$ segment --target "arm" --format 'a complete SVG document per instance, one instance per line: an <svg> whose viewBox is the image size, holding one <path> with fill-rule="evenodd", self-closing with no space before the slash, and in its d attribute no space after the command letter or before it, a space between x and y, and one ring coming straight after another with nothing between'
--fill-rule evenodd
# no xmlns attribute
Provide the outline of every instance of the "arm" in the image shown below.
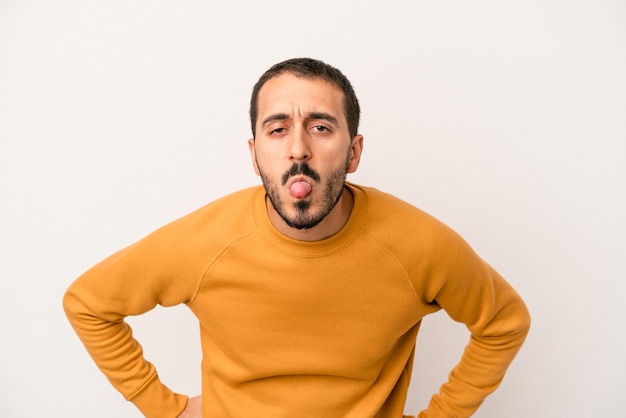
<svg viewBox="0 0 626 418"><path fill-rule="evenodd" d="M471 333L470 340L460 361L450 374L448 382L442 385L439 394L433 396L427 409L419 414L418 418L445 417L467 417L473 414L487 396L498 388L508 367L521 347L529 330L530 318L527 308L518 294L497 272L478 257L463 240L458 239L446 248L445 253L438 261L443 266L436 280L431 282L425 293L429 303L442 307L453 320L465 323Z"/></svg>
<svg viewBox="0 0 626 418"><path fill-rule="evenodd" d="M168 237L159 232L117 253L95 266L80 277L68 288L63 301L65 311L70 322L96 364L120 393L128 400L132 401L146 417L177 417L186 406L187 396L176 394L162 384L153 365L145 360L141 346L133 337L131 329L123 319L129 315L137 315L148 311L158 304L169 306L187 301L191 298L195 282L187 278L195 277L179 265L180 260Z"/></svg>

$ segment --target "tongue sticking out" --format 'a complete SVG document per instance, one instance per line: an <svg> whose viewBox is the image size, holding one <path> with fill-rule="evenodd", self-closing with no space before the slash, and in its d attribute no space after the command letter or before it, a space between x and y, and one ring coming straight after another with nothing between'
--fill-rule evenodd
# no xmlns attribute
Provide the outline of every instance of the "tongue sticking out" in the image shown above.
<svg viewBox="0 0 626 418"><path fill-rule="evenodd" d="M312 188L310 184L304 181L296 181L290 186L289 190L292 197L299 198L303 198L307 196L310 192Z"/></svg>

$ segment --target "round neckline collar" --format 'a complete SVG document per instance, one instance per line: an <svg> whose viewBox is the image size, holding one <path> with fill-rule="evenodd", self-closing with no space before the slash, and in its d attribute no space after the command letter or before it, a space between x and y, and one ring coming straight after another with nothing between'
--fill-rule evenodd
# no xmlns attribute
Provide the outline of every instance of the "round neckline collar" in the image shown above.
<svg viewBox="0 0 626 418"><path fill-rule="evenodd" d="M352 193L354 201L353 207L346 223L337 233L327 238L316 241L302 241L290 238L281 233L272 225L267 211L265 190L261 185L253 196L253 209L255 221L268 241L283 252L302 257L319 257L339 250L347 246L355 239L365 222L367 211L367 196L362 188L346 181L345 187Z"/></svg>

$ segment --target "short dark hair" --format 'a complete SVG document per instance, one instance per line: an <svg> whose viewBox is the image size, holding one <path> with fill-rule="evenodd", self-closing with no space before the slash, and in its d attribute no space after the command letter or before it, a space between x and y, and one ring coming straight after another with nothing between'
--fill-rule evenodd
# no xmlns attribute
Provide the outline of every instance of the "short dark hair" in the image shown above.
<svg viewBox="0 0 626 418"><path fill-rule="evenodd" d="M321 61L310 58L294 58L276 64L266 71L259 79L253 88L249 109L253 137L256 136L256 123L258 115L258 96L261 89L266 82L272 78L284 73L290 73L296 76L311 79L322 79L341 89L344 95L344 110L351 138L357 135L360 116L360 108L358 100L350 82L344 74L339 70Z"/></svg>

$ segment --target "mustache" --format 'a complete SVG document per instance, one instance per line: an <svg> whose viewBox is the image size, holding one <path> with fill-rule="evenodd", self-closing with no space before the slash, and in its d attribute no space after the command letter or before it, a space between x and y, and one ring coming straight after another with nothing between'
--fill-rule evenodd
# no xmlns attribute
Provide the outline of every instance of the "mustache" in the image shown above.
<svg viewBox="0 0 626 418"><path fill-rule="evenodd" d="M318 173L307 165L306 161L301 163L294 163L290 169L282 176L281 180L284 187L290 178L297 175L303 175L311 178L316 182L320 182L320 177Z"/></svg>

